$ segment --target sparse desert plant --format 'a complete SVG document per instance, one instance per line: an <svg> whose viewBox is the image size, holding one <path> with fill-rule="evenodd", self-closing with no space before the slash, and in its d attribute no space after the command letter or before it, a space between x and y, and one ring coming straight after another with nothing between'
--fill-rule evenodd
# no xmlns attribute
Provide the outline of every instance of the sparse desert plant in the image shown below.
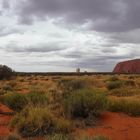
<svg viewBox="0 0 140 140"><path fill-rule="evenodd" d="M74 91L64 99L64 104L63 104L65 112L66 115L72 117L78 117L87 118L91 116L97 116L101 113L106 109L107 102L107 98L105 94L103 93L98 93L98 91L94 90L86 89L82 89L80 90Z"/></svg>
<svg viewBox="0 0 140 140"><path fill-rule="evenodd" d="M129 115L135 116L139 116L140 114L140 100L138 99L132 99L128 98L130 99L111 99L109 103L109 109L110 111L119 112L123 112Z"/></svg>
<svg viewBox="0 0 140 140"><path fill-rule="evenodd" d="M121 81L112 81L114 82L109 82L107 86L108 89L110 90L118 88L121 88L123 86L123 82Z"/></svg>
<svg viewBox="0 0 140 140"><path fill-rule="evenodd" d="M62 119L61 122L59 117L59 119L55 117L54 116L50 111L48 108L34 107L26 107L23 111L15 116L11 123L12 128L13 127L16 127L18 131L21 135L25 137L36 136L42 135L49 134L57 132L61 132L66 133L69 131L71 126L69 122L65 120L65 123Z"/></svg>

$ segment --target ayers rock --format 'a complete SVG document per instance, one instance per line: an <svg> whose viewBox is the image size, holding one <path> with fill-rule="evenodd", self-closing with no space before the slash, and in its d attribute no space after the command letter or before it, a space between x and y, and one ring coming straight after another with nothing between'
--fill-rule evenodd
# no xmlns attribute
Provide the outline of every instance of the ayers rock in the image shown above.
<svg viewBox="0 0 140 140"><path fill-rule="evenodd" d="M130 60L118 63L115 67L113 71L113 73L131 73L135 74L136 73L140 73L140 59L136 59L134 60Z"/></svg>

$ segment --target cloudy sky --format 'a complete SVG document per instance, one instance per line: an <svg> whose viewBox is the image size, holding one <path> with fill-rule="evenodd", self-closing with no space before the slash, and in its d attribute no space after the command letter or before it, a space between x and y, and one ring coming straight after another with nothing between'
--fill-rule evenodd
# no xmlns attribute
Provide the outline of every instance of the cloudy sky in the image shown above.
<svg viewBox="0 0 140 140"><path fill-rule="evenodd" d="M140 0L0 0L0 63L8 65L17 71L38 71L42 72L47 71L51 72L60 71L74 71L79 66L82 70L93 71L111 71L117 62L130 59L140 58Z"/></svg>

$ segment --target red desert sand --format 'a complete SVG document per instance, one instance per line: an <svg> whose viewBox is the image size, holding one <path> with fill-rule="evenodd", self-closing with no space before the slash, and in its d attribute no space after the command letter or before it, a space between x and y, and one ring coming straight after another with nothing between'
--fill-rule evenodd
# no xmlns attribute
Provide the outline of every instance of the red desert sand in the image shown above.
<svg viewBox="0 0 140 140"><path fill-rule="evenodd" d="M82 134L85 133L92 136L95 135L102 135L106 136L110 138L110 140L140 140L140 117L131 117L127 115L120 113L115 113L107 112L101 116L99 124L94 128L88 128L84 130L78 130L78 133Z"/></svg>

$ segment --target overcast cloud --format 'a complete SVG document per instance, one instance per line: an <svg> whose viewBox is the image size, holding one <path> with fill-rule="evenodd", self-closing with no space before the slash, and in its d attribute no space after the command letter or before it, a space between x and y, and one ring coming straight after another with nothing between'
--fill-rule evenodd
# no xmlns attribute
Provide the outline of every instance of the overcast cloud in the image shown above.
<svg viewBox="0 0 140 140"><path fill-rule="evenodd" d="M140 20L139 16L140 10L140 0L67 0L0 0L0 63L10 66L17 71L74 71L78 66L84 71L111 71L117 62L129 59L140 58Z"/></svg>

